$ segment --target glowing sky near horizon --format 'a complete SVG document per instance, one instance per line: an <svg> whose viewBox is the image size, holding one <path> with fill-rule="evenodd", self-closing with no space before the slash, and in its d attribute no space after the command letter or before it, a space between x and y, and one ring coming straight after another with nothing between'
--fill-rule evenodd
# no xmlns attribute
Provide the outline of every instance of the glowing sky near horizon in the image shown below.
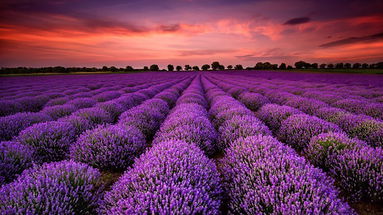
<svg viewBox="0 0 383 215"><path fill-rule="evenodd" d="M383 60L383 0L326 0L322 1L308 0L166 0L159 1L141 0L112 0L108 1L96 0L3 0L0 6L0 67L27 66L33 67L46 66L113 66L124 67L128 65L139 67L156 63L164 68L168 64L183 65L187 64L199 66L217 60L226 65L242 64L251 67L261 60L276 63L285 62L291 64L298 60L322 63L349 62L364 62L371 63Z"/></svg>

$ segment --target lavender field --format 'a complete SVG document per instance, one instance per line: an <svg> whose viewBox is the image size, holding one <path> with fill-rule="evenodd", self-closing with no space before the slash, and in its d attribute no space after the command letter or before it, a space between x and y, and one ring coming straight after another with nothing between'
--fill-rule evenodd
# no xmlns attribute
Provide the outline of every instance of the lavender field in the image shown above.
<svg viewBox="0 0 383 215"><path fill-rule="evenodd" d="M208 72L154 72L122 74L29 76L19 77L0 77L0 214L383 214L383 76L377 75L260 71L212 71Z"/></svg>

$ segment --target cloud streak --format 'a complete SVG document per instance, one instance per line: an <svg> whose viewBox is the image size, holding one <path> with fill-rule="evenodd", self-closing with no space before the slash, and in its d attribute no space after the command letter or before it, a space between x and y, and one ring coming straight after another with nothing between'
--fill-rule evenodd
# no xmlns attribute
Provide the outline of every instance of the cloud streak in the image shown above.
<svg viewBox="0 0 383 215"><path fill-rule="evenodd" d="M330 48L332 47L343 46L358 43L368 42L372 42L376 41L383 40L383 32L381 33L375 34L359 37L351 37L344 39L334 41L322 44L318 47L326 48Z"/></svg>
<svg viewBox="0 0 383 215"><path fill-rule="evenodd" d="M310 22L311 19L308 17L297 17L299 18L295 18L287 20L284 24L285 25L297 25Z"/></svg>

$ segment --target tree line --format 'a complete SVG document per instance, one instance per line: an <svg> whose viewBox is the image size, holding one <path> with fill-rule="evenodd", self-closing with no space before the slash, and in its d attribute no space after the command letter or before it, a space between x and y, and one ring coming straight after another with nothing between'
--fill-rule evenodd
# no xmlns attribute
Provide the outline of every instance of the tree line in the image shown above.
<svg viewBox="0 0 383 215"><path fill-rule="evenodd" d="M131 66L127 66L124 68L118 68L114 66L109 67L105 66L100 68L92 67L61 67L63 66L34 68L26 67L6 68L4 67L0 69L0 74L13 74L36 73L62 73L85 72L103 72L107 71L114 72L123 72L146 71L194 71L223 70L281 70L304 69L383 69L383 62L373 63L374 64L360 63L346 63L326 64L310 63L303 61L299 61L294 64L294 67L290 65L286 65L285 63L277 64L273 64L269 62L260 62L256 63L253 67L248 67L244 68L241 64L224 66L217 61L215 61L210 64L205 64L200 67L196 66L187 65L181 66L179 65L175 66L171 64L167 65L167 69L160 69L158 65L154 64L150 66L145 66L142 68L134 68Z"/></svg>

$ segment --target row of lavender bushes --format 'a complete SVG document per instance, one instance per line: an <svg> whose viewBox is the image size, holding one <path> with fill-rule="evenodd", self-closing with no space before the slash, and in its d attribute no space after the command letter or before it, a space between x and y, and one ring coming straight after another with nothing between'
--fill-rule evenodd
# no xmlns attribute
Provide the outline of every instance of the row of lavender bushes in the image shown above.
<svg viewBox="0 0 383 215"><path fill-rule="evenodd" d="M381 202L383 199L383 180L382 176L383 168L383 151L380 145L375 148L356 138L351 138L342 130L343 126L338 126L332 123L304 113L314 113L324 110L311 99L309 103L306 98L301 99L294 95L290 97L286 96L279 96L284 92L272 91L285 101L284 105L272 104L276 97L272 92L265 93L268 97L263 96L257 93L253 92L239 90L238 86L227 84L222 84L222 79L218 83L224 88L229 91L247 106L256 112L256 116L264 122L273 132L279 140L288 144L301 153L314 165L321 168L327 172L336 180L338 185L346 195L350 201ZM255 88L253 84L247 86ZM247 85L241 84L242 88Z"/></svg>

